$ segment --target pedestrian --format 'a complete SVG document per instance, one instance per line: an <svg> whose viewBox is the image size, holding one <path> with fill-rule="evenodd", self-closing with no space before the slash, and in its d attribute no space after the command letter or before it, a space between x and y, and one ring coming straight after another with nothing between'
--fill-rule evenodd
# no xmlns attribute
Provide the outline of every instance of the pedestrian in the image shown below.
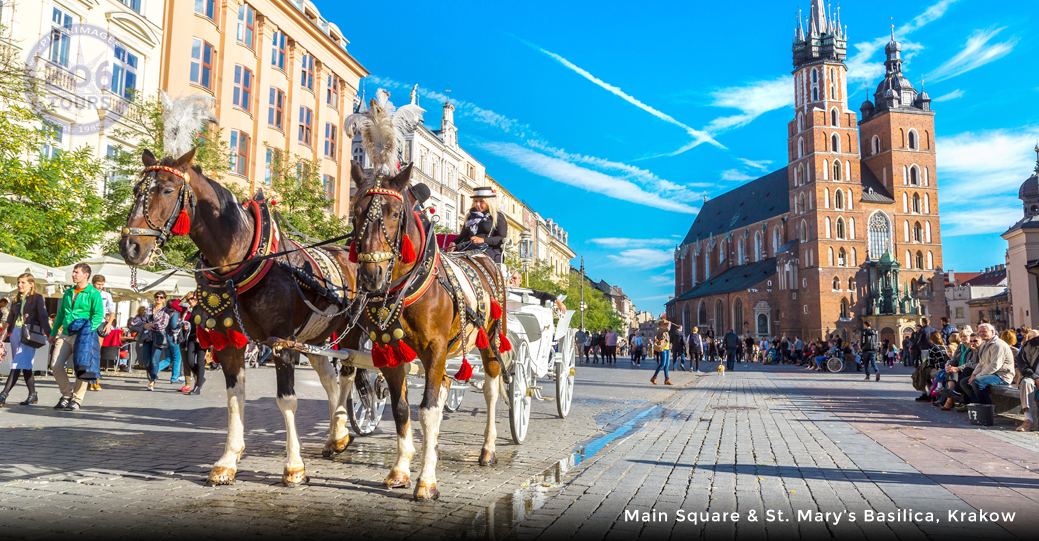
<svg viewBox="0 0 1039 541"><path fill-rule="evenodd" d="M1031 329L1026 336L1026 340L1021 346L1015 361L1016 370L1022 376L1018 385L1022 410L1025 420L1015 431L1022 432L1027 432L1035 430L1039 418L1036 417L1037 408L1036 387L1037 372L1039 372L1039 332Z"/></svg>
<svg viewBox="0 0 1039 541"><path fill-rule="evenodd" d="M603 337L603 343L605 351L604 364L608 362L612 364L616 364L617 337L618 338L617 334L613 331L612 327L608 327L606 332Z"/></svg>
<svg viewBox="0 0 1039 541"><path fill-rule="evenodd" d="M166 305L166 293L159 291L153 295L154 305L152 313L147 323L143 326L144 334L143 341L144 345L143 354L147 364L149 382L147 390L152 391L160 373L160 362L162 354L165 351L171 364L176 366L179 371L180 363L180 348L171 344L171 335L168 331L171 325L176 326L174 319L175 311ZM177 383L176 371L173 373L172 382Z"/></svg>
<svg viewBox="0 0 1039 541"><path fill-rule="evenodd" d="M691 370L695 366L695 373L701 373L699 369L699 362L703 359L704 353L704 343L698 327L693 327L687 340L690 353L690 366Z"/></svg>
<svg viewBox="0 0 1039 541"><path fill-rule="evenodd" d="M756 346L756 342L752 336L749 333L744 340L744 362L748 363L753 362L757 348Z"/></svg>
<svg viewBox="0 0 1039 541"><path fill-rule="evenodd" d="M96 379L100 366L100 343L96 335L104 320L104 307L100 292L90 284L91 269L88 264L80 263L74 266L72 273L73 287L66 289L50 332L51 354L50 367L62 395L54 410L78 411L84 399L89 380ZM77 376L74 387L69 381L66 370L71 360ZM76 334L76 339L71 338L71 334Z"/></svg>
<svg viewBox="0 0 1039 541"><path fill-rule="evenodd" d="M948 317L941 317L942 328L940 332L947 346L949 343L949 338L952 333L958 332L958 330L955 326L951 324Z"/></svg>
<svg viewBox="0 0 1039 541"><path fill-rule="evenodd" d="M737 351L741 347L742 342L738 336L731 327L728 332L724 336L723 341L723 345L725 349L726 357L726 369L730 371L734 371Z"/></svg>
<svg viewBox="0 0 1039 541"><path fill-rule="evenodd" d="M101 340L109 334L114 327L116 316L116 306L111 294L104 289L106 282L105 276L99 274L92 276L91 283L99 292L103 301L105 315L103 324L98 330L99 340ZM100 391L102 386L95 380L88 383L88 390L95 391Z"/></svg>
<svg viewBox="0 0 1039 541"><path fill-rule="evenodd" d="M653 341L653 349L657 363L657 367L650 382L655 385L657 384L657 377L662 369L665 378L664 385L673 385L669 378L669 370L668 366L669 362L670 345L669 340L669 323L665 318L661 317L658 322L658 328Z"/></svg>
<svg viewBox="0 0 1039 541"><path fill-rule="evenodd" d="M37 292L34 276L30 273L23 273L17 279L17 293L14 304L8 315L0 332L0 361L6 356L6 350L1 344L9 335L12 353L11 368L8 379L3 390L0 394L0 407L4 406L7 398L21 375L28 389L28 398L19 405L30 405L39 403L33 371L33 360L37 349L45 344L51 330L43 296Z"/></svg>
<svg viewBox="0 0 1039 541"><path fill-rule="evenodd" d="M792 348L786 347L783 348L784 356L785 359L791 357L790 353L792 350L792 357L795 363L801 365L803 360L804 342L799 337L795 336ZM784 342L788 342L787 341L784 336Z"/></svg>
<svg viewBox="0 0 1039 541"><path fill-rule="evenodd" d="M591 346L593 357L593 364L598 364L599 360L599 354L601 350L602 335L599 331L595 331L593 335L592 334Z"/></svg>
<svg viewBox="0 0 1039 541"><path fill-rule="evenodd" d="M1010 383L1014 375L1014 361L1011 351L1011 346L997 336L995 328L989 322L979 325L978 333L982 341L978 352L979 363L968 382L980 404L992 404L986 388L993 385L1005 385Z"/></svg>
<svg viewBox="0 0 1039 541"><path fill-rule="evenodd" d="M644 341L639 334L633 334L631 339L632 357L632 369L636 366L641 366L641 360L644 355Z"/></svg>
<svg viewBox="0 0 1039 541"><path fill-rule="evenodd" d="M879 347L879 336L876 330L872 329L871 321L863 320L863 329L861 333L861 364L865 372L865 379L867 382L870 378L870 367L875 371L875 381L879 381L880 377L879 370L876 363L876 359Z"/></svg>
<svg viewBox="0 0 1039 541"><path fill-rule="evenodd" d="M578 362L582 362L587 363L587 352L584 346L587 333L584 331L583 326L579 326L578 330L575 334L575 338L574 339L576 347L575 347L578 357Z"/></svg>
<svg viewBox="0 0 1039 541"><path fill-rule="evenodd" d="M592 331L590 330L585 333L585 338L583 343L585 363L588 364L588 359L592 352L591 350L592 338Z"/></svg>
<svg viewBox="0 0 1039 541"><path fill-rule="evenodd" d="M669 337L671 344L671 369L674 370L676 363L680 367L682 371L687 371L684 364L685 358L686 343L682 331L681 325L672 325Z"/></svg>
<svg viewBox="0 0 1039 541"><path fill-rule="evenodd" d="M183 359L190 370L194 380L193 384L189 385L186 378L185 386L178 390L191 395L200 395L202 387L205 381L206 363L206 352L197 341L197 325L192 318L191 314L197 306L197 299L194 291L187 295L181 305L185 308L181 332L184 340L180 346Z"/></svg>

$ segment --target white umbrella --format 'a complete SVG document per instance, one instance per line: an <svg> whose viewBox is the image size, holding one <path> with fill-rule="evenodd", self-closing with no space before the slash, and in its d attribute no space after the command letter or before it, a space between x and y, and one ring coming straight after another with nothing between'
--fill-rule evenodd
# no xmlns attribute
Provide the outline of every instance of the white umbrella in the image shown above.
<svg viewBox="0 0 1039 541"><path fill-rule="evenodd" d="M50 267L11 255L4 253L0 253L0 278L14 286L17 282L17 277L22 274L27 272L32 273L37 284L62 284L66 282L66 274L63 270Z"/></svg>
<svg viewBox="0 0 1039 541"><path fill-rule="evenodd" d="M134 290L131 280L131 269L123 260L108 256L100 256L80 262L90 266L92 275L104 275L106 283L105 289L111 293L115 299L144 298L149 298L153 291L162 290L169 281L163 283L149 291L140 293ZM141 269L136 270L137 287L143 287L159 279L160 275ZM75 266L75 265L60 268L70 277ZM70 278L65 283L71 282Z"/></svg>

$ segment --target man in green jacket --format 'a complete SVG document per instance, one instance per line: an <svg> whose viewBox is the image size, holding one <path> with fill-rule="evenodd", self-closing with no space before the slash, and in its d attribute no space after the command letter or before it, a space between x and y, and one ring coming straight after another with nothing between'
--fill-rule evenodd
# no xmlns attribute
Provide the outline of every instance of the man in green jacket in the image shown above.
<svg viewBox="0 0 1039 541"><path fill-rule="evenodd" d="M75 338L68 335L67 328L73 322L79 319L86 319L90 321L90 331L96 331L103 323L105 314L104 303L99 291L90 284L91 267L84 263L80 263L75 266L71 276L74 284L73 288L66 290L63 297L52 328L50 342L52 346L50 367L61 392L62 396L54 410L75 411L79 409L87 391L88 381L77 379L74 387L70 384L66 371L66 366L73 358Z"/></svg>

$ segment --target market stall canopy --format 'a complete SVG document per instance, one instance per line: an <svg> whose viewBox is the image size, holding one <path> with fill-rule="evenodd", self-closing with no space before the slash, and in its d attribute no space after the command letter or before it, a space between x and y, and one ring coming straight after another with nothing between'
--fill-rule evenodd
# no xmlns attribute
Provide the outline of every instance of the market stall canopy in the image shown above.
<svg viewBox="0 0 1039 541"><path fill-rule="evenodd" d="M8 254L0 253L0 277L7 283L13 286L17 284L17 277L22 274L28 272L32 274L37 284L66 284L66 273L61 269L57 269Z"/></svg>
<svg viewBox="0 0 1039 541"><path fill-rule="evenodd" d="M152 290L139 293L134 290L131 281L131 268L121 259L109 256L102 256L82 261L91 267L92 276L100 274L104 276L106 280L105 289L110 292L115 300L126 300L136 298L150 298L155 290L172 291L176 288L172 282L173 276ZM161 275L140 269L136 270L137 286L142 287L159 280ZM66 284L71 284L71 275L75 265L69 265L60 269L67 275Z"/></svg>

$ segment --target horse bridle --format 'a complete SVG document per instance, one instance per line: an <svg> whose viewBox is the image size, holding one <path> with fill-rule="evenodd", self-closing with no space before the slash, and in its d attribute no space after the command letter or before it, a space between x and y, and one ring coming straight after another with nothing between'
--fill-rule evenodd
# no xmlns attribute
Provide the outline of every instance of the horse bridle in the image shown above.
<svg viewBox="0 0 1039 541"><path fill-rule="evenodd" d="M378 223L385 244L392 247L392 251L384 251L358 252L357 259L359 263L377 263L385 261L390 261L390 271L395 260L400 253L400 245L402 241L402 237L406 224L406 219L404 215L407 211L403 194L394 190L383 188L377 183L375 187L367 190L364 196L372 196L364 213L365 217L357 231L362 235L366 231L369 223L373 221ZM385 223L385 218L379 206L375 204L376 199L381 200L381 196L388 196L398 199L402 204L401 218L398 222L398 229L395 241L390 240Z"/></svg>
<svg viewBox="0 0 1039 541"><path fill-rule="evenodd" d="M188 182L184 172L172 167L160 165L155 165L146 168L141 174L145 176L134 190L140 198L143 194L143 215L151 229L124 227L121 232L122 237L135 236L145 236L156 237L154 250L161 253L161 249L169 238L172 229L182 210L189 209L189 218L193 218L195 209L195 200L194 195L188 188ZM161 227L154 223L149 214L150 192L156 179L158 171L168 172L184 181L180 188L175 205L171 214Z"/></svg>

